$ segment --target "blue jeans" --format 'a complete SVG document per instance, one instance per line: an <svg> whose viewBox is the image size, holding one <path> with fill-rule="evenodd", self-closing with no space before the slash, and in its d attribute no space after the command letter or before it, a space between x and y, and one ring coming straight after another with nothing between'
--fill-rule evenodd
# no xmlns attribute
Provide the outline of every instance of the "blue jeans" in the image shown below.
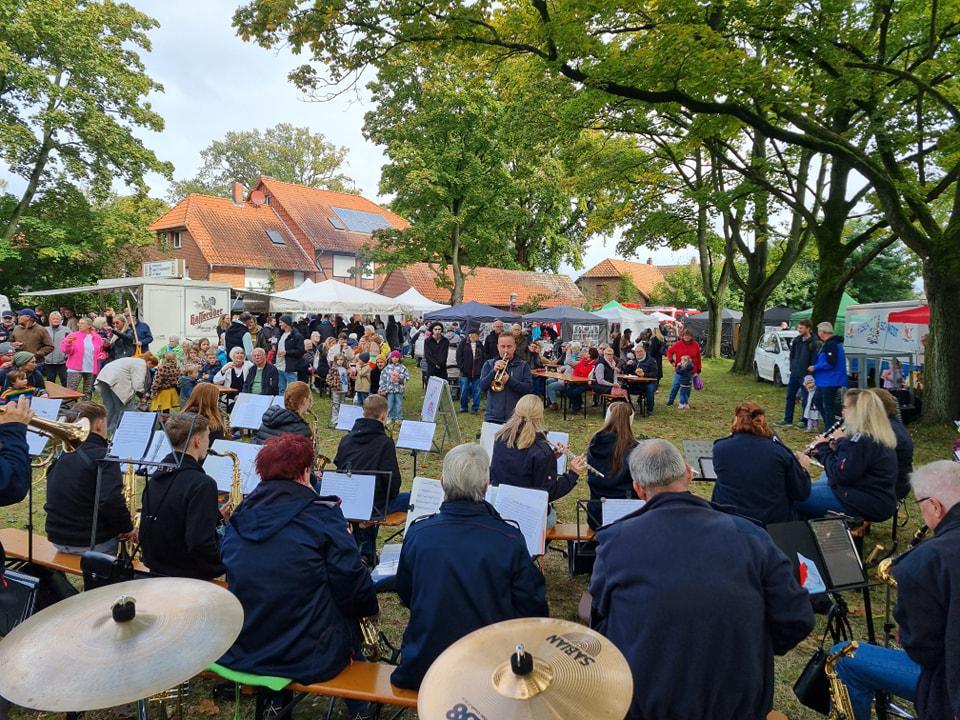
<svg viewBox="0 0 960 720"><path fill-rule="evenodd" d="M836 494L825 480L817 480L811 484L811 490L807 499L794 503L794 507L800 517L805 519L822 517L831 511L847 513Z"/></svg>
<svg viewBox="0 0 960 720"><path fill-rule="evenodd" d="M839 387L817 387L815 391L815 404L818 410L825 429L833 425L837 418L838 412L838 403Z"/></svg>
<svg viewBox="0 0 960 720"><path fill-rule="evenodd" d="M679 388L679 404L684 405L688 404L692 388L692 385L683 385L681 384Z"/></svg>
<svg viewBox="0 0 960 720"><path fill-rule="evenodd" d="M546 395L549 404L557 404L557 396L558 392L563 392L565 382L561 380L553 380L546 383Z"/></svg>
<svg viewBox="0 0 960 720"><path fill-rule="evenodd" d="M361 558L372 568L376 563L376 550L379 525L375 524L369 527L362 528L356 523L352 523L354 536ZM398 494L395 498L388 503L385 514L400 512L405 512L409 511L410 495L409 491ZM379 511L379 507L374 509L375 514Z"/></svg>
<svg viewBox="0 0 960 720"><path fill-rule="evenodd" d="M795 403L798 391L800 395L801 408L805 408L806 406L808 392L803 385L803 375L799 373L791 373L790 379L787 386L786 395L786 402L783 422L788 423L792 423L794 419ZM801 411L801 416L803 415L803 411Z"/></svg>
<svg viewBox="0 0 960 720"><path fill-rule="evenodd" d="M676 374L674 374L670 392L668 398L667 405L672 405L681 387L681 378ZM685 402L681 396L681 403Z"/></svg>
<svg viewBox="0 0 960 720"><path fill-rule="evenodd" d="M398 393L388 393L386 397L388 408L388 420L393 420L402 421L403 417L403 401L404 395L402 391Z"/></svg>
<svg viewBox="0 0 960 720"><path fill-rule="evenodd" d="M477 412L480 405L480 377L468 378L461 376L459 380L460 394L460 407L462 412L467 410L468 401L472 399L472 411Z"/></svg>
<svg viewBox="0 0 960 720"><path fill-rule="evenodd" d="M646 415L649 416L653 414L655 399L655 394L658 387L658 382L641 383L638 394L644 398L646 409ZM683 402L683 396L681 391L681 402Z"/></svg>
<svg viewBox="0 0 960 720"><path fill-rule="evenodd" d="M355 391L354 404L358 406L362 406L364 401L371 394L368 392Z"/></svg>
<svg viewBox="0 0 960 720"><path fill-rule="evenodd" d="M882 690L911 702L915 699L921 668L904 651L880 647L865 643L859 643L853 657L843 657L837 664L837 674L848 688L856 720L869 720L871 716L871 705L877 691ZM832 652L836 652L848 644L846 641L833 646Z"/></svg>
<svg viewBox="0 0 960 720"><path fill-rule="evenodd" d="M589 388L589 385L585 383L578 383L576 384L572 384L566 388L566 394L569 399L570 405L570 410L575 412L582 409L583 402L582 397Z"/></svg>
<svg viewBox="0 0 960 720"><path fill-rule="evenodd" d="M297 372L279 372L278 387L278 394L283 395L288 384L297 380Z"/></svg>

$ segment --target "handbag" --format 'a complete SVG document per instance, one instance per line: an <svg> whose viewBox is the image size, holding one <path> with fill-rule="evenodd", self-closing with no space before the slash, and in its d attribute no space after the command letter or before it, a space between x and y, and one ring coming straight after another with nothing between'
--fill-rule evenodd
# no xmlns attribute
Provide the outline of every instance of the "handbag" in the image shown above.
<svg viewBox="0 0 960 720"><path fill-rule="evenodd" d="M703 381L701 375L698 374L693 377L693 385L694 389L699 391L703 389Z"/></svg>
<svg viewBox="0 0 960 720"><path fill-rule="evenodd" d="M828 683L825 673L825 665L827 654L823 647L819 647L808 661L793 687L794 693L801 704L824 715L829 714L830 700Z"/></svg>

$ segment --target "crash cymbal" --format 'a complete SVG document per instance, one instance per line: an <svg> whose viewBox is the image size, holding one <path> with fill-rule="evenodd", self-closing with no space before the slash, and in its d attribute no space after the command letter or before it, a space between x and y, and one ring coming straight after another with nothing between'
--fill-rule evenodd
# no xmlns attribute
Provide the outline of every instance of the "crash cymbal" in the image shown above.
<svg viewBox="0 0 960 720"><path fill-rule="evenodd" d="M81 593L47 608L26 620L0 642L0 695L15 704L28 708L57 712L75 712L106 708L137 701L172 687L192 677L220 657L232 644L242 628L243 611L239 601L228 590L206 581L178 578L153 578L116 584Z"/></svg>
<svg viewBox="0 0 960 720"><path fill-rule="evenodd" d="M423 720L623 720L631 701L633 686L631 672L623 655L612 643L595 631L573 622L550 618L524 618L502 622L477 630L450 646L430 667L419 690L418 715Z"/></svg>

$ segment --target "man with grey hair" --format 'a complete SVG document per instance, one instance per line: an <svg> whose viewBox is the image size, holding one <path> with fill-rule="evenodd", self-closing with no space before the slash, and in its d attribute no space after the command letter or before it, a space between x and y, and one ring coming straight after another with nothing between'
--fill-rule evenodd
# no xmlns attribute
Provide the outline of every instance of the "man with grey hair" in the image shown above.
<svg viewBox="0 0 960 720"><path fill-rule="evenodd" d="M871 715L871 703L878 690L915 702L919 718L941 719L960 718L960 594L957 590L960 585L960 464L942 459L919 468L911 476L911 485L924 523L935 536L895 559L891 573L897 584L897 601L893 615L899 627L901 650L860 643L852 657L843 657L836 668L849 690L856 720L868 720ZM847 644L843 643L833 649L838 650Z"/></svg>
<svg viewBox="0 0 960 720"><path fill-rule="evenodd" d="M813 629L814 619L808 594L799 586L791 563L763 529L746 519L723 511L689 492L693 472L673 445L662 439L641 441L628 458L635 493L646 502L642 508L597 532L599 545L591 585L593 626L607 637L625 654L634 678L634 697L628 717L649 720L672 720L676 718L710 718L714 720L736 720L765 717L772 707L774 680L773 654L785 654Z"/></svg>
<svg viewBox="0 0 960 720"><path fill-rule="evenodd" d="M480 445L472 443L456 446L444 458L441 480L445 498L438 513L414 522L406 534L396 577L396 590L403 604L410 609L410 619L403 636L400 664L391 676L391 682L399 688L418 689L429 666L449 646L470 632L497 622L522 617L548 616L544 578L529 554L522 534L516 527L504 521L484 499L489 477L489 458Z"/></svg>
<svg viewBox="0 0 960 720"><path fill-rule="evenodd" d="M839 396L841 388L847 388L847 373L845 356L842 338L835 335L833 325L825 321L817 324L817 333L822 343L815 362L806 369L814 375L815 389L814 401L826 429L832 426L839 412Z"/></svg>
<svg viewBox="0 0 960 720"><path fill-rule="evenodd" d="M63 322L63 318L60 312L54 311L48 316L49 324L45 329L49 336L54 349L45 356L42 369L45 379L52 381L59 380L61 385L67 386L66 355L61 347L70 330Z"/></svg>

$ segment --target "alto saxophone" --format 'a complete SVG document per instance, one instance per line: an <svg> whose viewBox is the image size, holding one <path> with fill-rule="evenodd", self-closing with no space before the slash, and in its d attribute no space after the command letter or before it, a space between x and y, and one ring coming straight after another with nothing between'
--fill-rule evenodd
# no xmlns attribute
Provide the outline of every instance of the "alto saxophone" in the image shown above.
<svg viewBox="0 0 960 720"><path fill-rule="evenodd" d="M854 720L855 716L848 688L840 679L836 671L836 666L840 659L845 656L853 657L858 647L857 641L853 641L837 652L829 654L825 661L824 672L827 678L831 704L830 714L828 716L829 720Z"/></svg>
<svg viewBox="0 0 960 720"><path fill-rule="evenodd" d="M370 662L378 662L382 659L390 655L382 640L382 635L376 622L371 617L361 617L358 621L362 638L360 646L361 654Z"/></svg>
<svg viewBox="0 0 960 720"><path fill-rule="evenodd" d="M900 557L900 556L891 556L880 561L877 566L877 576L880 581L893 588L897 588L897 582L895 578L892 574L892 566L894 561ZM922 541L929 531L928 525L922 525L916 531L909 544L909 549L900 555L901 556L913 548Z"/></svg>
<svg viewBox="0 0 960 720"><path fill-rule="evenodd" d="M240 463L238 455L231 451L215 451L208 448L208 454L218 457L229 457L232 463L232 475L231 486L228 500L224 507L225 514L231 513L239 506L243 499L243 489L240 468Z"/></svg>

